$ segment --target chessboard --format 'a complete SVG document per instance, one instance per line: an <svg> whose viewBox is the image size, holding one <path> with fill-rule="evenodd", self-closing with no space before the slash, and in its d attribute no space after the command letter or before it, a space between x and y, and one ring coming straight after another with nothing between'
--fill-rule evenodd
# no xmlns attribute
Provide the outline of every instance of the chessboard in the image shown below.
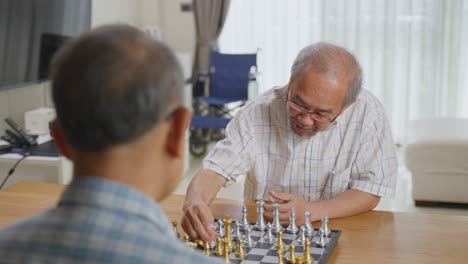
<svg viewBox="0 0 468 264"><path fill-rule="evenodd" d="M296 256L302 256L304 252L304 245L299 245L296 239L298 235L284 232L282 236L285 244L283 262L280 262L278 255L278 250L275 246L275 241L269 242L264 241L264 235L266 231L255 230L254 224L251 224L251 237L255 242L252 247L244 247L246 255L243 259L236 256L235 252L231 252L229 255L229 263L234 264L240 263L245 264L260 264L283 263L288 263L287 258L290 254L289 248L291 243L296 246L294 251ZM325 238L326 243L325 247L321 247L315 246L319 239L319 229L314 229L313 235L311 240L310 249L311 256L313 257L313 263L318 264L325 264L332 252L341 234L341 230L331 230L330 235ZM215 255L212 250L209 255L217 258L224 259L224 257ZM198 249L203 250L200 246Z"/></svg>

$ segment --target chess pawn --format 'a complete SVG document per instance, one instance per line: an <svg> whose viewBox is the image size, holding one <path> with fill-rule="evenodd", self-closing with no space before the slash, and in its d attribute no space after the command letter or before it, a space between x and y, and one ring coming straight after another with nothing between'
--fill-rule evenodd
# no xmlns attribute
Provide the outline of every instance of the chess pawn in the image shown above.
<svg viewBox="0 0 468 264"><path fill-rule="evenodd" d="M240 231L240 225L239 221L236 221L235 224L235 229L233 233L232 232L232 237L235 239L237 239L242 236L241 232Z"/></svg>
<svg viewBox="0 0 468 264"><path fill-rule="evenodd" d="M278 233L278 232L283 230L283 228L280 223L279 216L279 205L278 203L274 203L273 208L274 206L273 216L273 220L272 229L273 233Z"/></svg>
<svg viewBox="0 0 468 264"><path fill-rule="evenodd" d="M219 235L216 239L216 246L214 252L215 255L222 256L223 254L223 241L221 237Z"/></svg>
<svg viewBox="0 0 468 264"><path fill-rule="evenodd" d="M250 225L247 219L247 209L245 205L244 204L242 211L242 221L240 225L240 230L245 230L250 229Z"/></svg>
<svg viewBox="0 0 468 264"><path fill-rule="evenodd" d="M310 254L310 242L309 238L306 238L305 246L304 248L303 263L305 263L309 264L313 263L314 259L313 258Z"/></svg>
<svg viewBox="0 0 468 264"><path fill-rule="evenodd" d="M316 243L317 246L322 248L326 246L326 242L324 237L324 233L322 232L320 232L320 236L318 241Z"/></svg>
<svg viewBox="0 0 468 264"><path fill-rule="evenodd" d="M205 240L204 247L203 246L205 255L210 255L210 251L211 245L210 247L210 242L206 241Z"/></svg>
<svg viewBox="0 0 468 264"><path fill-rule="evenodd" d="M311 213L308 211L306 211L305 214L305 225L304 223L305 231L305 235L308 237L312 237L313 235L313 229L311 225Z"/></svg>
<svg viewBox="0 0 468 264"><path fill-rule="evenodd" d="M328 226L328 216L324 215L326 216L322 216L321 220L322 224L321 228L319 230L320 233L324 233L322 234L327 237L330 236L331 231Z"/></svg>
<svg viewBox="0 0 468 264"><path fill-rule="evenodd" d="M255 243L251 236L251 230L249 229L246 230L246 235L244 237L243 245L247 247L253 247L254 243Z"/></svg>
<svg viewBox="0 0 468 264"><path fill-rule="evenodd" d="M271 223L268 223L267 226L267 230L263 238L265 242L272 243L274 240L274 236L272 234L272 228Z"/></svg>
<svg viewBox="0 0 468 264"><path fill-rule="evenodd" d="M282 235L283 235L282 231L279 231L278 233L277 240L275 244L275 246L279 251L279 249L284 250L284 243L282 239Z"/></svg>
<svg viewBox="0 0 468 264"><path fill-rule="evenodd" d="M298 245L302 246L304 245L306 240L305 231L305 227L303 226L301 226L298 237L296 241L297 241Z"/></svg>
<svg viewBox="0 0 468 264"><path fill-rule="evenodd" d="M172 222L173 228L177 238L180 238L180 235L178 231L177 226L178 225L176 221L174 221Z"/></svg>
<svg viewBox="0 0 468 264"><path fill-rule="evenodd" d="M218 235L223 238L225 235L224 230L223 221L222 219L218 219L217 224L218 224L217 231Z"/></svg>
<svg viewBox="0 0 468 264"><path fill-rule="evenodd" d="M296 263L295 251L295 247L293 243L292 242L289 248L289 251L290 253L288 257L287 258L287 263L294 264Z"/></svg>
<svg viewBox="0 0 468 264"><path fill-rule="evenodd" d="M237 248L235 253L236 257L243 259L246 255L246 253L243 247L243 242L241 237L240 236L237 240Z"/></svg>
<svg viewBox="0 0 468 264"><path fill-rule="evenodd" d="M256 202L257 206L257 220L255 225L255 229L260 230L262 231L266 229L266 225L265 224L263 215L264 211L264 206L265 202L263 200L259 200Z"/></svg>
<svg viewBox="0 0 468 264"><path fill-rule="evenodd" d="M286 232L293 234L296 234L298 231L299 230L295 223L295 213L294 209L291 209L289 221L290 221L288 228L287 226Z"/></svg>

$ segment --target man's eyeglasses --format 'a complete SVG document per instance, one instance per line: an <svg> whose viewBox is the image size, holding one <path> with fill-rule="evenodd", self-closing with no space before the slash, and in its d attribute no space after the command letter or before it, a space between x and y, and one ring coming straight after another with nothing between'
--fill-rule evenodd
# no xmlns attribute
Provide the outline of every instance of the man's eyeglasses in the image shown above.
<svg viewBox="0 0 468 264"><path fill-rule="evenodd" d="M298 112L301 114L307 114L315 121L319 123L326 124L332 123L337 118L332 119L328 117L322 115L318 113L309 111L303 107L299 105L293 101L289 99L289 94L288 92L287 104L289 107Z"/></svg>

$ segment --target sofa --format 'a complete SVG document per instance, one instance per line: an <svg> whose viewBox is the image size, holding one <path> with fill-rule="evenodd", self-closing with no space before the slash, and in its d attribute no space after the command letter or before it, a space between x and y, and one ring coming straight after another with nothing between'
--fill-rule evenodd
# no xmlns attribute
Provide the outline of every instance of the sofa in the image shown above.
<svg viewBox="0 0 468 264"><path fill-rule="evenodd" d="M409 123L406 143L405 156L405 162L407 167L412 174L413 192L413 198L417 205L427 205L427 202L468 203L468 119L452 118L440 118L434 119L415 120Z"/></svg>

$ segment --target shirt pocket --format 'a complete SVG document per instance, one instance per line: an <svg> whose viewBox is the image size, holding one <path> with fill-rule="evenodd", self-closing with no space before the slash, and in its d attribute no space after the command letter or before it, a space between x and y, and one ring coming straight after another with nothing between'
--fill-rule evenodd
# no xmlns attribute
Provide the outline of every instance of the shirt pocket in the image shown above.
<svg viewBox="0 0 468 264"><path fill-rule="evenodd" d="M335 170L330 171L326 181L326 183L323 190L323 194L321 198L322 200L327 199L331 199L335 197L339 194L345 192L348 188L349 182L350 180L351 168L344 168L346 169L342 170L338 173L337 174Z"/></svg>

